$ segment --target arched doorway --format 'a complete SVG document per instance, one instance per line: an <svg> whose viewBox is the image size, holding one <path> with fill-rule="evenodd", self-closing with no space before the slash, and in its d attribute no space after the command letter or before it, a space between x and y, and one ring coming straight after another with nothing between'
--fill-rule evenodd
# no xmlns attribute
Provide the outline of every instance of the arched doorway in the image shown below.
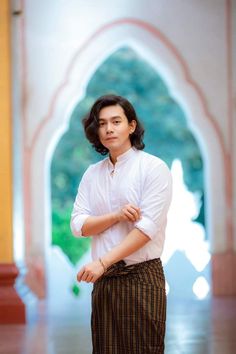
<svg viewBox="0 0 236 354"><path fill-rule="evenodd" d="M209 224L208 232L210 237L212 250L220 246L224 249L226 230L226 224L217 222L217 216L221 215L225 221L224 171L223 167L223 155L220 144L218 131L213 124L205 102L204 97L196 84L192 79L186 64L172 44L156 29L140 21L133 21L125 20L116 22L99 30L84 47L78 50L69 67L68 72L50 106L48 114L40 127L29 157L29 169L30 179L34 180L34 185L30 186L31 202L32 209L28 211L31 217L31 232L32 242L31 253L37 252L41 258L42 268L44 268L44 257L50 242L51 227L45 215L49 216L50 212L49 162L57 142L62 134L66 129L68 121L75 103L81 100L84 95L84 88L95 70L110 53L119 47L125 45L129 46L161 72L164 79L170 89L170 93L187 113L190 125L198 138L206 162L206 180L207 190L206 201ZM216 169L218 174L217 182L211 177ZM215 198L214 190L218 189L217 200L223 201L215 203ZM42 187L39 191L36 186L40 183ZM36 211L41 210L40 217ZM210 134L211 140L207 139ZM217 238L212 237L217 234Z"/></svg>
<svg viewBox="0 0 236 354"><path fill-rule="evenodd" d="M184 178L182 182L189 194L198 193L204 202L203 162L196 140L189 130L184 112L169 94L168 89L162 79L148 63L137 55L135 51L128 47L122 47L109 56L100 66L89 81L86 91L86 96L78 103L73 111L69 127L57 146L52 161L52 175L51 183L53 216L52 221L52 243L59 246L73 264L77 263L88 247L89 239L74 239L69 229L70 212L79 182L85 169L91 164L102 158L90 146L84 136L81 122L91 103L102 94L111 92L116 94L123 95L132 101L146 130L145 137L146 151L158 156L165 160L171 169L174 159L179 159L184 172ZM193 295L192 288L199 270L195 269L194 257L189 249L185 256L185 246L179 247L184 233L192 232L186 236L185 243L197 244L194 240L198 237L203 237L202 241L206 244L205 221L205 211L203 202L195 216L200 223L198 228L187 229L185 225L194 217L183 214L182 229L177 231L177 227L180 223L179 215L174 227L168 232L176 235L170 235L171 242L176 246L171 245L167 251L166 264L172 256L171 262L176 263L184 278L186 278L186 270L192 266L195 270L190 281L190 285L185 282L186 287L192 287L188 290L181 286L182 295L187 292ZM185 206L177 200L177 207L171 218L182 208L183 212L191 209L188 201L185 197ZM182 266L175 254L178 249L181 251L188 267ZM175 180L178 176L173 176L174 180L174 196L178 192L175 188L180 189ZM174 281L170 293L176 293ZM200 259L201 255L195 248L196 257ZM178 197L183 202L184 198L183 194ZM198 235L201 227L201 236ZM191 243L187 241L192 237ZM175 220L170 220L171 224Z"/></svg>

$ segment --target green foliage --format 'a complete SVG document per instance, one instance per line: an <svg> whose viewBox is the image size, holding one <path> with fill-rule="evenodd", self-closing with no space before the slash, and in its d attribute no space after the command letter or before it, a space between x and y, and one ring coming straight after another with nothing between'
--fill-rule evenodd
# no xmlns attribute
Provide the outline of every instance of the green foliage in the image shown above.
<svg viewBox="0 0 236 354"><path fill-rule="evenodd" d="M78 283L75 283L73 284L71 289L73 294L77 297L80 295L80 289L78 285L76 284Z"/></svg>
<svg viewBox="0 0 236 354"><path fill-rule="evenodd" d="M63 250L63 252L67 255L69 259L72 264L76 264L77 262L82 256L90 247L90 238L86 238L82 239L73 237L70 230L69 223L70 218L71 208L65 208L58 206L60 205L53 204L52 213L52 223L53 227L52 234L52 244L60 246Z"/></svg>
<svg viewBox="0 0 236 354"><path fill-rule="evenodd" d="M133 51L129 48L124 47L112 54L97 70L91 79L88 85L85 98L75 107L71 117L69 130L64 135L56 148L51 167L51 185L53 205L53 214L52 218L53 230L53 243L60 246L74 265L89 247L88 239L76 239L72 237L69 228L69 218L79 182L86 168L103 157L94 151L84 136L81 120L98 97L108 93L118 94L125 97L132 102L145 128L145 150L162 158L170 167L173 160L177 158L182 161L185 182L190 191L201 191L204 205L203 172L203 163L197 142L189 129L184 113L181 108L170 95L166 86L161 78L154 69ZM204 223L204 209L203 206L198 217L198 222Z"/></svg>

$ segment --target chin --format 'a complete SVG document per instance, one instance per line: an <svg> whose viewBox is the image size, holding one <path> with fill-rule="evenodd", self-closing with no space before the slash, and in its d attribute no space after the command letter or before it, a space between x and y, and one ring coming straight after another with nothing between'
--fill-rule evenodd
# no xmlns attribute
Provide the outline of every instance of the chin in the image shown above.
<svg viewBox="0 0 236 354"><path fill-rule="evenodd" d="M106 144L106 148L109 149L120 149L121 146L118 144L116 143L118 142L111 142L108 144Z"/></svg>

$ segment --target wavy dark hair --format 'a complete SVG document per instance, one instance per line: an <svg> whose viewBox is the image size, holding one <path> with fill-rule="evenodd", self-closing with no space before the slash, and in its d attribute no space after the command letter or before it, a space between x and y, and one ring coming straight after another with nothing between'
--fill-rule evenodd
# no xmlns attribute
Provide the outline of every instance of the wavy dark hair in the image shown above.
<svg viewBox="0 0 236 354"><path fill-rule="evenodd" d="M109 151L105 146L101 144L98 134L99 122L99 114L102 108L114 105L118 105L121 106L129 123L130 122L135 119L136 123L136 128L134 132L130 136L131 145L140 150L144 149L145 145L143 141L144 129L137 116L134 108L130 102L126 99L120 96L111 94L102 96L96 100L88 114L87 114L83 120L83 124L86 137L95 149L95 150L105 156Z"/></svg>

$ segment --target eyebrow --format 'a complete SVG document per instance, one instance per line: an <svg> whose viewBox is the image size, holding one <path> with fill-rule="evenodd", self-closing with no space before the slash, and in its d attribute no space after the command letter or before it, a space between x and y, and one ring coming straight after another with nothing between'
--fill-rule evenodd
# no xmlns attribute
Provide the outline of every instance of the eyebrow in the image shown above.
<svg viewBox="0 0 236 354"><path fill-rule="evenodd" d="M117 116L113 116L108 118L99 118L99 121L103 121L107 120L118 119L116 118L122 119L122 117L118 115Z"/></svg>

